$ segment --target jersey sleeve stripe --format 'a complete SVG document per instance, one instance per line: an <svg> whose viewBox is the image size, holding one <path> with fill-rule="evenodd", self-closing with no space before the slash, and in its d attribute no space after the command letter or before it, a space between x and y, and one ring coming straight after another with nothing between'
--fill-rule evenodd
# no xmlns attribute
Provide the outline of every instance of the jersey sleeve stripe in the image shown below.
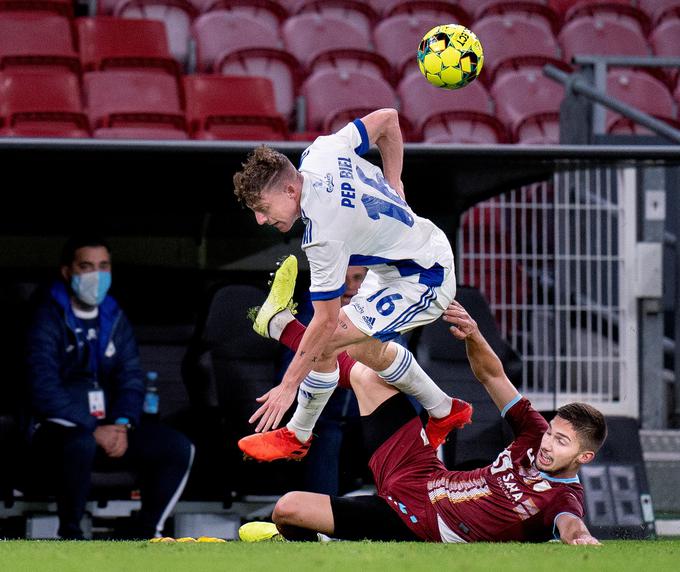
<svg viewBox="0 0 680 572"><path fill-rule="evenodd" d="M501 412L501 417L503 417L504 418L508 411L517 403L522 399L522 395L518 393L518 395L514 397L511 401L504 406Z"/></svg>
<svg viewBox="0 0 680 572"><path fill-rule="evenodd" d="M370 142L366 128L363 122L359 119L355 119L353 122L357 129L360 135L361 139L361 144L354 149L355 153L360 156L364 154L369 150L370 146Z"/></svg>
<svg viewBox="0 0 680 572"><path fill-rule="evenodd" d="M346 288L344 284L336 290L332 291L328 291L316 292L310 291L310 297L312 301L321 301L334 299L340 297L344 292Z"/></svg>
<svg viewBox="0 0 680 572"><path fill-rule="evenodd" d="M559 512L555 517L553 523L553 536L554 538L559 540L561 538L559 533L559 529L557 527L557 520L560 516L565 515L575 518L580 519L580 517L572 513L568 512Z"/></svg>

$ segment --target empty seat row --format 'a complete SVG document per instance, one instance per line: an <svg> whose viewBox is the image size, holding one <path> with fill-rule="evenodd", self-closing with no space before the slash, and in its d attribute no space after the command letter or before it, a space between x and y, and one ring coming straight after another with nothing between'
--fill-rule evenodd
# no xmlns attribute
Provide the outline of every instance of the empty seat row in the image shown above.
<svg viewBox="0 0 680 572"><path fill-rule="evenodd" d="M160 72L121 70L84 73L81 97L81 85L73 74L56 71L20 71L0 72L0 136L64 137L89 137L91 133L100 138L186 139L190 136L197 139L254 139L273 140L286 138L286 124L272 107L273 89L270 81L260 78L191 75L184 77L179 89L173 76Z"/></svg>
<svg viewBox="0 0 680 572"><path fill-rule="evenodd" d="M79 83L76 76L65 71L3 71L0 93L1 134L5 136L88 136L91 129L95 137L232 139L255 140L310 139L319 134L336 130L352 119L378 108L395 107L400 110L405 139L438 143L501 143L510 141L528 143L557 143L559 138L559 106L563 96L562 88L531 69L505 75L494 84L490 92L479 82L457 92L448 92L427 85L417 71L406 76L395 90L378 76L358 71L320 70L304 81L301 91L305 98L307 133L289 135L286 121L275 109L273 83L266 78L237 76L187 75L180 83L170 74L145 70L111 70L85 73L83 77L84 106L81 102ZM643 72L613 69L608 76L608 93L667 122L677 125L677 105L664 83ZM608 113L607 130L612 133L645 133L617 114ZM679 87L676 96L680 102Z"/></svg>

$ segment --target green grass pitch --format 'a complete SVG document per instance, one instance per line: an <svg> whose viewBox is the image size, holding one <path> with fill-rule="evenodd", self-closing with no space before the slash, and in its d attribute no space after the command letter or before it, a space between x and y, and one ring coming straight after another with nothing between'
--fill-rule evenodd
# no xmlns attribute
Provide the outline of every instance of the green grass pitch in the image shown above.
<svg viewBox="0 0 680 572"><path fill-rule="evenodd" d="M528 545L514 544L487 544L453 545L406 543L333 542L329 543L286 543L274 542L254 544L235 542L220 544L151 544L143 542L118 542L0 541L0 570L7 572L65 571L72 572L142 571L147 572L204 572L217 571L280 572L368 571L393 572L400 571L493 572L560 571L571 572L594 571L677 572L680 568L680 540L660 540L656 541L606 541L602 547L570 546L555 544Z"/></svg>

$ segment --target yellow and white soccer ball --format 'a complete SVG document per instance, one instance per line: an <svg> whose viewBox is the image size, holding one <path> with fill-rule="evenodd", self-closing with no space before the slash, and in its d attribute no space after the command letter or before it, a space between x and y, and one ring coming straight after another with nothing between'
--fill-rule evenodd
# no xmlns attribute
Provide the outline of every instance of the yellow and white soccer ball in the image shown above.
<svg viewBox="0 0 680 572"><path fill-rule="evenodd" d="M435 27L426 33L419 45L417 53L418 65L425 78L433 85L446 89L459 89L474 81L482 70L484 58L482 45L476 35L466 27L456 24L449 24Z"/></svg>

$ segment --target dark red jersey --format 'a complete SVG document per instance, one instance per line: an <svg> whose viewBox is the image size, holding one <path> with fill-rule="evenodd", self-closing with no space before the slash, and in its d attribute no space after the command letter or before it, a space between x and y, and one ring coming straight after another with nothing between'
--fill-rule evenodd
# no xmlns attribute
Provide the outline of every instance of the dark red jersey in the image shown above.
<svg viewBox="0 0 680 572"><path fill-rule="evenodd" d="M562 512L583 518L583 491L577 477L570 479L556 479L535 469L534 459L548 424L525 398L510 404L505 416L517 437L490 466L470 471L448 471L422 436L422 427L416 419L404 426L382 445L371 458L371 467L375 475L379 495L387 500L422 540L452 542L495 541L541 542L553 538L555 518Z"/></svg>

